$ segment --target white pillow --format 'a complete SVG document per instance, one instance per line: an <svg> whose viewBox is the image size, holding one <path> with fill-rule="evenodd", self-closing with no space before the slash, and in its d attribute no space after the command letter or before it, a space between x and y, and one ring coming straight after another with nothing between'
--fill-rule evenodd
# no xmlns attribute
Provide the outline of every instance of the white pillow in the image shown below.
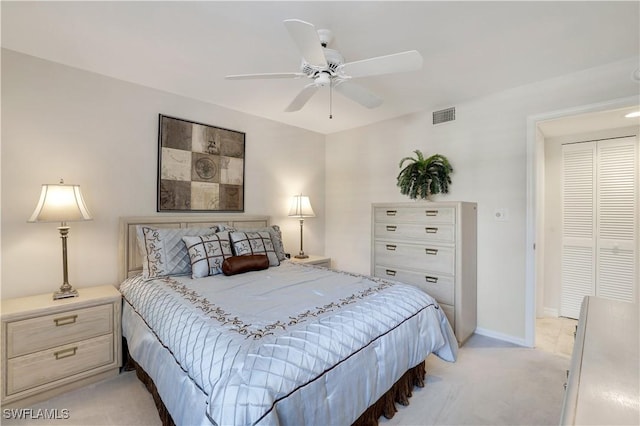
<svg viewBox="0 0 640 426"><path fill-rule="evenodd" d="M240 256L254 254L266 254L269 259L270 266L278 266L280 262L276 254L270 233L266 231L250 232L244 232L236 231L229 234L235 255Z"/></svg>
<svg viewBox="0 0 640 426"><path fill-rule="evenodd" d="M214 233L218 231L218 226L202 228L155 228L150 226L138 225L136 229L139 248L142 258L143 274L144 278L159 277L170 275L186 275L191 273L191 263L189 259L188 253L182 237L187 236L205 235Z"/></svg>
<svg viewBox="0 0 640 426"><path fill-rule="evenodd" d="M192 278L199 278L222 273L222 265L225 259L232 257L231 245L228 232L221 232L203 236L188 236L182 237L188 252L191 264Z"/></svg>

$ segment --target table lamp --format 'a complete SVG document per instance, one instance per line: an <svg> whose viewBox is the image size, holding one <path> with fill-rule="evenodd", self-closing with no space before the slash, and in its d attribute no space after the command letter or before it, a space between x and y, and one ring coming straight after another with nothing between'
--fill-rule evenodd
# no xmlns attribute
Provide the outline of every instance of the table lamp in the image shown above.
<svg viewBox="0 0 640 426"><path fill-rule="evenodd" d="M78 292L68 283L67 252L67 240L69 229L67 222L78 221L91 220L92 218L86 206L81 193L79 185L64 184L62 179L59 184L43 184L39 201L35 209L28 222L59 222L62 224L58 228L62 241L63 277L63 283L58 291L53 294L54 300L78 296Z"/></svg>
<svg viewBox="0 0 640 426"><path fill-rule="evenodd" d="M291 204L290 210L288 216L292 217L296 217L300 218L300 250L299 254L294 256L295 258L302 259L310 257L304 253L303 246L303 223L305 217L315 217L315 214L311 206L310 201L308 196L304 196L301 194L293 197Z"/></svg>

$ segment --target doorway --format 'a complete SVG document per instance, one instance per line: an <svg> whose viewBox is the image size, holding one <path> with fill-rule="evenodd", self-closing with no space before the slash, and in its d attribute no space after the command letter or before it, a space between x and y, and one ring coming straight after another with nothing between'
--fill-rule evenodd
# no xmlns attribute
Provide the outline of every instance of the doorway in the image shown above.
<svg viewBox="0 0 640 426"><path fill-rule="evenodd" d="M601 135L611 135L618 128L635 128L637 136L638 120L624 119L625 112L638 109L638 97L632 97L591 105L529 117L528 121L527 152L527 227L525 313L525 345L535 347L535 338L536 318L547 316L557 316L557 308L554 313L553 306L545 306L545 282L552 274L545 274L545 261L546 257L545 231L546 227L545 218L546 197L545 184L545 141L552 135L557 138L568 137L582 134Z"/></svg>

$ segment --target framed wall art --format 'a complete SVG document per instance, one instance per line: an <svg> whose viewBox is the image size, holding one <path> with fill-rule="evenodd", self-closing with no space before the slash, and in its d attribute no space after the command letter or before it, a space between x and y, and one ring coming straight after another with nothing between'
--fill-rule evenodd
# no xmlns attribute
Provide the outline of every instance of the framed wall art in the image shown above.
<svg viewBox="0 0 640 426"><path fill-rule="evenodd" d="M158 212L206 212L227 211L244 212L244 195L245 137L244 133L195 122L167 116L159 114L159 133L157 207Z"/></svg>

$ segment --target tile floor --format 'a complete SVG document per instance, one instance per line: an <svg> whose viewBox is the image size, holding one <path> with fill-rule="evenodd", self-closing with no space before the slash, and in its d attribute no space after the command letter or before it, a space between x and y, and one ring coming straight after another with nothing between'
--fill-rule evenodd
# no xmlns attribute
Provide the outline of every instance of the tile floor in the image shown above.
<svg viewBox="0 0 640 426"><path fill-rule="evenodd" d="M571 358L574 341L574 334L578 321L573 319L561 317L545 317L536 319L536 338L535 342L536 349Z"/></svg>

